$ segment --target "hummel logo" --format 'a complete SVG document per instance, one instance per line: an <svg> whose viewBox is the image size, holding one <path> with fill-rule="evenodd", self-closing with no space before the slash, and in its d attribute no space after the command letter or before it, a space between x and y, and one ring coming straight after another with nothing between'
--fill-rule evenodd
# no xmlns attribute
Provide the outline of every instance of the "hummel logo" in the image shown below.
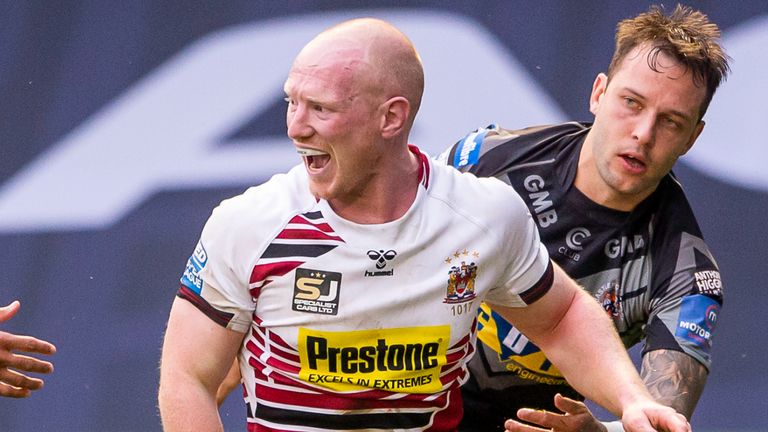
<svg viewBox="0 0 768 432"><path fill-rule="evenodd" d="M396 257L397 253L393 250L389 250L385 252L384 250L374 251L376 250L370 250L366 253L371 260L376 261L376 269L382 269L387 265L386 261L390 261Z"/></svg>

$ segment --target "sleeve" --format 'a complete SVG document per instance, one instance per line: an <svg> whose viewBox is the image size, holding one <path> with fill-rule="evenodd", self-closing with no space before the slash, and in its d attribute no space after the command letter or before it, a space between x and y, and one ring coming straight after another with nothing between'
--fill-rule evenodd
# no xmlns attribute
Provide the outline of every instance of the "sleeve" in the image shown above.
<svg viewBox="0 0 768 432"><path fill-rule="evenodd" d="M713 336L722 305L723 297L723 289L718 267L703 239L696 235L683 231L665 250L668 256L659 255L659 259L670 263L674 266L665 271L660 271L662 279L653 282L648 323L646 327L646 338L643 353L658 349L667 349L681 351L693 357L709 369L711 362L711 349Z"/></svg>
<svg viewBox="0 0 768 432"><path fill-rule="evenodd" d="M235 201L227 200L214 210L203 230L199 241L187 264L181 279L177 296L189 301L214 321L222 326L238 332L246 332L252 322L252 314L255 309L255 302L249 292L247 268L249 258L243 255L241 246L242 236L238 235L237 224L239 207Z"/></svg>
<svg viewBox="0 0 768 432"><path fill-rule="evenodd" d="M480 157L482 145L485 138L490 132L498 128L494 123L484 128L480 128L468 134L447 149L436 158L438 162L449 165L463 172L469 171L471 167L477 164Z"/></svg>
<svg viewBox="0 0 768 432"><path fill-rule="evenodd" d="M497 236L501 252L497 255L495 264L504 269L497 287L491 290L486 299L490 302L511 307L521 307L533 303L541 297L551 288L553 280L553 268L546 247L541 243L537 227L523 201L512 188L494 179L500 190L492 192L505 200L500 207L504 211L494 211L498 218L492 225L498 229Z"/></svg>

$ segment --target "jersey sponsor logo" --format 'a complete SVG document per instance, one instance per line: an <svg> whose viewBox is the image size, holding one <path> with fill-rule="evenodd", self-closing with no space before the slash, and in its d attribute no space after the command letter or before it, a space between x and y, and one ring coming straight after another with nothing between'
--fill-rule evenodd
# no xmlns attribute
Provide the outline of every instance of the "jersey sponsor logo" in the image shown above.
<svg viewBox="0 0 768 432"><path fill-rule="evenodd" d="M577 227L570 230L566 235L566 246L562 246L558 248L558 252L564 255L577 263L580 259L580 255L578 252L583 250L582 242L591 236L591 232L587 228L581 227Z"/></svg>
<svg viewBox="0 0 768 432"><path fill-rule="evenodd" d="M368 250L367 255L371 260L375 261L376 270L374 271L365 270L364 277L389 276L394 276L394 269L384 270L388 263L388 261L392 261L396 256L397 252L393 250Z"/></svg>
<svg viewBox="0 0 768 432"><path fill-rule="evenodd" d="M557 222L558 218L557 214L553 207L553 203L550 197L550 193L544 189L546 185L542 177L534 174L526 177L523 182L524 189L528 192L527 196L534 213L537 222L540 227L544 228Z"/></svg>
<svg viewBox="0 0 768 432"><path fill-rule="evenodd" d="M699 294L709 295L718 297L722 297L722 284L719 271L713 270L706 270L702 271L694 272L695 284Z"/></svg>
<svg viewBox="0 0 768 432"><path fill-rule="evenodd" d="M626 236L609 240L605 245L604 250L605 253L608 258L615 258L622 257L628 254L632 254L641 249L645 246L645 241L641 235L635 235L631 238Z"/></svg>
<svg viewBox="0 0 768 432"><path fill-rule="evenodd" d="M446 293L443 303L462 303L470 301L476 297L475 288L475 282L478 270L478 265L473 261L467 262L470 256L469 250L465 248L463 251L457 251L444 260L448 264L455 263L449 268ZM473 250L471 257L475 259L479 258L479 253Z"/></svg>
<svg viewBox="0 0 768 432"><path fill-rule="evenodd" d="M480 152L481 144L488 131L487 129L481 129L469 134L458 142L453 162L453 166L456 168L460 168L470 164L474 164L478 161Z"/></svg>
<svg viewBox="0 0 768 432"><path fill-rule="evenodd" d="M298 268L295 274L294 292L292 309L295 311L329 315L337 315L339 301L341 281L341 273L317 270Z"/></svg>
<svg viewBox="0 0 768 432"><path fill-rule="evenodd" d="M540 384L557 385L566 384L561 372L546 358L543 352L524 335L501 316L495 312L486 304L482 302L478 316L478 338L486 345L495 351L499 355L499 360L509 372L523 379L530 380Z"/></svg>
<svg viewBox="0 0 768 432"><path fill-rule="evenodd" d="M687 296L682 299L676 332L676 336L693 343L706 350L711 349L711 337L715 327L720 310L720 304L715 300L705 295L697 294Z"/></svg>
<svg viewBox="0 0 768 432"><path fill-rule="evenodd" d="M299 377L308 382L336 391L355 391L372 388L405 393L436 393L442 386L439 377L441 367L447 363L446 353L450 338L450 326L437 326L332 332L299 328L299 348L301 368Z"/></svg>
<svg viewBox="0 0 768 432"><path fill-rule="evenodd" d="M201 292L203 285L203 281L199 274L200 271L204 268L207 263L208 257L202 242L198 242L195 250L188 260L183 274L180 281L183 284L199 295Z"/></svg>

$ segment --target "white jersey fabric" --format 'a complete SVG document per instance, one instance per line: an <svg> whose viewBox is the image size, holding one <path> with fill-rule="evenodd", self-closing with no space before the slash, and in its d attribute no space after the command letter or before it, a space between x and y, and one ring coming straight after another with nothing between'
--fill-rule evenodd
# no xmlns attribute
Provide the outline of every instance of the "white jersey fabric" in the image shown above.
<svg viewBox="0 0 768 432"><path fill-rule="evenodd" d="M412 206L401 219L383 224L360 225L338 217L325 200L316 200L309 192L307 175L303 164L219 205L209 219L181 280L180 297L187 299L221 325L247 334L239 357L247 406L249 431L298 430L456 430L461 414L460 385L468 378L465 364L474 351L477 310L481 300L521 308L541 297L552 284L552 266L526 206L511 187L496 179L480 179L434 162L411 146L421 161L420 186Z"/></svg>

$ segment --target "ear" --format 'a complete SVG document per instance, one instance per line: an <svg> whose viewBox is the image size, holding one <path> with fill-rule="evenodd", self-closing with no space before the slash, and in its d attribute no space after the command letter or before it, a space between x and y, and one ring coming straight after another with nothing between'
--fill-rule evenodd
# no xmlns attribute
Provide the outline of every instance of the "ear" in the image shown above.
<svg viewBox="0 0 768 432"><path fill-rule="evenodd" d="M383 116L381 122L381 133L384 138L392 138L403 133L408 122L410 111L410 103L405 97L399 96L390 98L380 107L383 111Z"/></svg>
<svg viewBox="0 0 768 432"><path fill-rule="evenodd" d="M599 73L596 77L593 85L589 101L589 108L591 113L596 115L601 99L605 93L608 83L608 77L603 73Z"/></svg>
<svg viewBox="0 0 768 432"><path fill-rule="evenodd" d="M706 123L702 120L699 121L694 130L689 141L681 154L681 156L687 153L691 149L694 144L696 140L703 130Z"/></svg>

